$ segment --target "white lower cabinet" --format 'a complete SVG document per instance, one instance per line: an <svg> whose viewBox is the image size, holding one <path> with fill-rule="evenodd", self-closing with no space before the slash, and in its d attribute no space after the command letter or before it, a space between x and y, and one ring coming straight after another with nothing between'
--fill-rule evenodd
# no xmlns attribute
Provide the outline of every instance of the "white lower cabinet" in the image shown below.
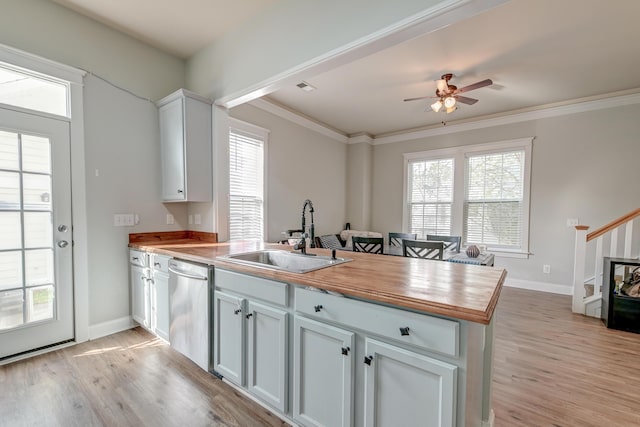
<svg viewBox="0 0 640 427"><path fill-rule="evenodd" d="M353 422L353 368L355 333L299 316L295 316L294 325L294 420L306 426L350 426Z"/></svg>
<svg viewBox="0 0 640 427"><path fill-rule="evenodd" d="M152 262L151 277L149 293L151 330L157 335L163 339L169 342L170 312L169 289L169 280L168 265L169 257L155 254L151 256Z"/></svg>
<svg viewBox="0 0 640 427"><path fill-rule="evenodd" d="M169 315L168 263L169 257L130 249L130 270L132 317L141 326L165 340L169 341Z"/></svg>
<svg viewBox="0 0 640 427"><path fill-rule="evenodd" d="M249 301L247 305L248 328L247 333L248 344L247 349L247 370L248 388L250 392L281 411L286 412L288 395L286 382L288 365L287 312L255 302Z"/></svg>
<svg viewBox="0 0 640 427"><path fill-rule="evenodd" d="M286 414L289 409L288 400L289 336L288 312L286 308L287 284L221 270L216 270L214 275L216 287L214 294L214 368L216 372L282 413ZM265 303L266 301L283 306L281 308Z"/></svg>
<svg viewBox="0 0 640 427"><path fill-rule="evenodd" d="M218 291L213 294L215 303L214 310L214 368L217 372L230 381L240 386L245 386L245 358L246 354L245 347L245 329L244 312L245 298L239 297Z"/></svg>
<svg viewBox="0 0 640 427"><path fill-rule="evenodd" d="M455 425L457 367L430 357L373 339L365 338L365 404L364 423L365 427L384 426L404 426L449 427Z"/></svg>
<svg viewBox="0 0 640 427"><path fill-rule="evenodd" d="M149 330L151 324L150 317L150 303L149 298L150 274L148 266L149 264L149 258L148 253L134 250L130 250L129 256L131 293L131 312L133 320Z"/></svg>

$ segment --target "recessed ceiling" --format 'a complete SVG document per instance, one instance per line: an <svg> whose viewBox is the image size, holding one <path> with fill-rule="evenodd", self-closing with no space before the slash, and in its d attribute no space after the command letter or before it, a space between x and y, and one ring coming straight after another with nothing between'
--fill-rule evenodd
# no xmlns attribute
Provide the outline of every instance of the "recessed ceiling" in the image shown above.
<svg viewBox="0 0 640 427"><path fill-rule="evenodd" d="M101 1L91 0L52 0L55 2L167 52L182 58L187 58L231 29L256 17L262 12L276 4L279 0L129 0L122 1L106 0Z"/></svg>
<svg viewBox="0 0 640 427"><path fill-rule="evenodd" d="M640 15L640 1L561 0L514 0L494 9L427 35L414 39L319 75L304 77L305 81L318 89L307 93L292 85L271 94L267 98L350 135L363 132L377 136L399 131L537 106L640 88L640 30L637 19ZM434 95L436 87L435 80L448 71L455 75L450 83L462 87L487 78L493 79L494 85L463 94L479 100L474 106L460 105L456 111L450 114L432 112L429 106L434 100L403 102L405 98Z"/></svg>

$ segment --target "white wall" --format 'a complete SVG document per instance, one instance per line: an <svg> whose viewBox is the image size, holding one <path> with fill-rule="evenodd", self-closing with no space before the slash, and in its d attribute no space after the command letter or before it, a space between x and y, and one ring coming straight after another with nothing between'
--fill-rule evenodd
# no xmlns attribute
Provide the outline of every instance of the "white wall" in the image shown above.
<svg viewBox="0 0 640 427"><path fill-rule="evenodd" d="M243 105L230 110L230 116L270 130L267 152L267 219L267 240L272 242L282 239L281 231L300 228L302 207L305 199L310 199L313 203L315 211L314 215L316 235L336 233L343 229L346 218L346 171L347 147L344 143L339 142L250 105ZM307 225L310 219L307 213Z"/></svg>
<svg viewBox="0 0 640 427"><path fill-rule="evenodd" d="M640 179L638 134L640 136L640 104L530 121L521 123L437 136L411 141L374 146L372 218L372 229L385 233L402 230L403 153L535 136L533 144L530 216L530 250L533 254L527 259L497 258L496 265L507 269L509 278L559 285L571 286L575 235L573 229L566 226L567 218L579 218L581 223L596 228L640 206L640 192L634 186ZM551 274L542 274L542 264L551 264Z"/></svg>
<svg viewBox="0 0 640 427"><path fill-rule="evenodd" d="M128 232L155 231L186 228L186 205L163 205L160 201L159 140L157 111L152 103L115 88L94 76L86 75L84 88L85 148L86 176L74 176L73 180L86 180L87 198L87 222L90 322L92 326L129 316L129 298L127 252ZM103 77L145 98L158 99L184 85L184 61L155 49L47 0L3 0L0 16L0 43L66 64L84 69ZM140 215L140 224L135 227L113 227L114 213L136 213ZM167 211L173 212L177 221L173 227L165 225L165 215ZM94 176L97 168L99 176Z"/></svg>
<svg viewBox="0 0 640 427"><path fill-rule="evenodd" d="M128 234L137 232L178 230L187 229L185 203L161 204L161 184L159 130L157 109L153 103L139 99L92 76L85 77L85 127L86 131L85 148L87 177L86 181L87 195L90 296L90 324L94 325L129 315L128 258L127 254ZM134 213L139 215L140 223L133 227L113 227L113 216L117 213ZM166 213L173 214L177 222L173 225L166 225Z"/></svg>

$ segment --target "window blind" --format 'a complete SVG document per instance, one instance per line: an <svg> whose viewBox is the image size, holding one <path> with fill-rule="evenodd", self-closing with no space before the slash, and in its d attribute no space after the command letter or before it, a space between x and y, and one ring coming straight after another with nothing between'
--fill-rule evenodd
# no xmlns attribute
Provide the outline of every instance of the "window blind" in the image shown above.
<svg viewBox="0 0 640 427"><path fill-rule="evenodd" d="M425 239L427 234L450 235L451 231L453 192L454 159L444 159L410 162L409 167L408 185L409 215L409 233L416 233L419 239Z"/></svg>
<svg viewBox="0 0 640 427"><path fill-rule="evenodd" d="M257 240L264 240L264 181L264 140L260 137L232 128L229 132L229 222L230 240L250 239Z"/></svg>
<svg viewBox="0 0 640 427"><path fill-rule="evenodd" d="M467 243L486 244L496 248L515 249L521 249L523 225L524 170L525 154L524 150L476 155L468 155L466 163L466 185L464 207L464 238Z"/></svg>

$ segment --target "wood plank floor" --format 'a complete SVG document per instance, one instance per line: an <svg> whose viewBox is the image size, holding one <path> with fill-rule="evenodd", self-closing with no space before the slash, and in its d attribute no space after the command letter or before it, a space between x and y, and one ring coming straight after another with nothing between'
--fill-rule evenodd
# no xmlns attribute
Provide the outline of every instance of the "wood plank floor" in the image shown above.
<svg viewBox="0 0 640 427"><path fill-rule="evenodd" d="M137 328L97 340L0 367L0 426L277 426L285 423L212 376L207 375L185 358L141 329ZM640 362L640 335L606 329L599 320L571 314L571 297L505 288L497 308L493 392L493 405L497 427L510 426L609 426L613 427L640 426L640 370L634 369L635 361Z"/></svg>

